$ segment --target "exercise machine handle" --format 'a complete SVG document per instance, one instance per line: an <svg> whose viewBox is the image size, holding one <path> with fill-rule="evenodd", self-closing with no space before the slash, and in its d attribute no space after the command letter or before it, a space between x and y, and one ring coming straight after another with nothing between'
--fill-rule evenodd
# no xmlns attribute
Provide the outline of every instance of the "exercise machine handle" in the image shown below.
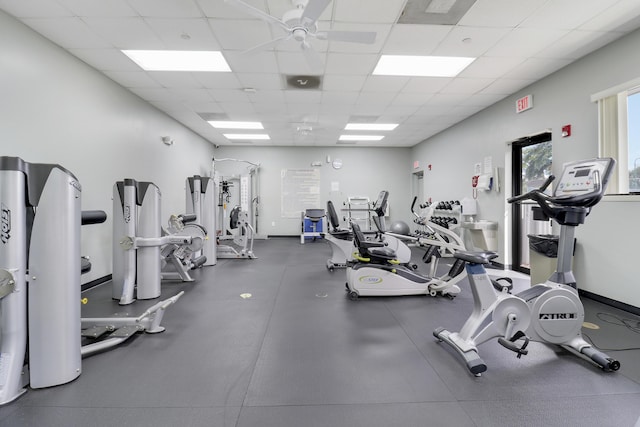
<svg viewBox="0 0 640 427"><path fill-rule="evenodd" d="M184 214L180 215L180 219L181 218L183 223L186 223L195 221L197 219L197 215L195 214Z"/></svg>
<svg viewBox="0 0 640 427"><path fill-rule="evenodd" d="M550 175L541 187L520 195L511 197L506 201L509 203L514 203L519 202L525 200L531 200L538 201L541 199L545 201L550 199L544 192L555 179L555 175Z"/></svg>
<svg viewBox="0 0 640 427"><path fill-rule="evenodd" d="M411 206L411 211L417 218L421 218L420 217L415 211L415 205L417 200L417 196L414 196Z"/></svg>
<svg viewBox="0 0 640 427"><path fill-rule="evenodd" d="M86 225L97 224L105 222L107 218L107 214L101 210L86 210L81 212L81 225Z"/></svg>

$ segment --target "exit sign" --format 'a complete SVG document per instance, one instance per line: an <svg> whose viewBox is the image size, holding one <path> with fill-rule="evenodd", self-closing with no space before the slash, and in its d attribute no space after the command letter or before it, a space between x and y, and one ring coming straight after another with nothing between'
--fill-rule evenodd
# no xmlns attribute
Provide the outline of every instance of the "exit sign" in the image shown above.
<svg viewBox="0 0 640 427"><path fill-rule="evenodd" d="M517 100L516 101L516 113L520 113L530 109L533 107L533 99L532 95L528 95L526 96L521 98Z"/></svg>

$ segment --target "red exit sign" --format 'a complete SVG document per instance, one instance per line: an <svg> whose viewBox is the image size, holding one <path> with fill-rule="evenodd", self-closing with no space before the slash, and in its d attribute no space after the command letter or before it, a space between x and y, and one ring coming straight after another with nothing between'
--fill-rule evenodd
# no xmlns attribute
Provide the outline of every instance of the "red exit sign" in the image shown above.
<svg viewBox="0 0 640 427"><path fill-rule="evenodd" d="M516 113L520 113L527 110L532 108L533 106L533 99L532 95L528 95L526 96L521 98L517 100L516 101Z"/></svg>

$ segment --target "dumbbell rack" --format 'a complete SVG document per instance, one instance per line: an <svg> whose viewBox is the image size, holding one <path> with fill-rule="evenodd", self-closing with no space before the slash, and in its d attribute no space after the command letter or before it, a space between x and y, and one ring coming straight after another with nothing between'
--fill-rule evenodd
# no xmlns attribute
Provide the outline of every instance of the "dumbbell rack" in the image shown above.
<svg viewBox="0 0 640 427"><path fill-rule="evenodd" d="M433 218L440 218L451 219L448 221L451 221L446 228L453 230L457 230L460 228L463 221L462 214L462 210L460 204L452 204L450 209L444 209L436 207L433 211L432 220L433 222ZM456 231L458 234L460 232Z"/></svg>

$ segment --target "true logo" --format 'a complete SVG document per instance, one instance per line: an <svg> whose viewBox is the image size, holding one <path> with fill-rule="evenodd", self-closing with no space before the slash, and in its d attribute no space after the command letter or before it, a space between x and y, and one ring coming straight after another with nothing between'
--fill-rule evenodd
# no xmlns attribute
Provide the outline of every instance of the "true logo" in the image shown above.
<svg viewBox="0 0 640 427"><path fill-rule="evenodd" d="M129 205L125 205L123 215L124 213L124 219L125 223L129 223L131 219L131 208Z"/></svg>
<svg viewBox="0 0 640 427"><path fill-rule="evenodd" d="M359 278L359 281L363 283L370 284L377 284L382 282L383 280L382 278L373 276L364 276Z"/></svg>
<svg viewBox="0 0 640 427"><path fill-rule="evenodd" d="M539 315L539 319L542 320L567 320L576 319L577 315L576 313L540 313Z"/></svg>
<svg viewBox="0 0 640 427"><path fill-rule="evenodd" d="M1 215L0 222L1 220L0 240L6 244L9 240L11 236L11 210L3 204L1 206Z"/></svg>

